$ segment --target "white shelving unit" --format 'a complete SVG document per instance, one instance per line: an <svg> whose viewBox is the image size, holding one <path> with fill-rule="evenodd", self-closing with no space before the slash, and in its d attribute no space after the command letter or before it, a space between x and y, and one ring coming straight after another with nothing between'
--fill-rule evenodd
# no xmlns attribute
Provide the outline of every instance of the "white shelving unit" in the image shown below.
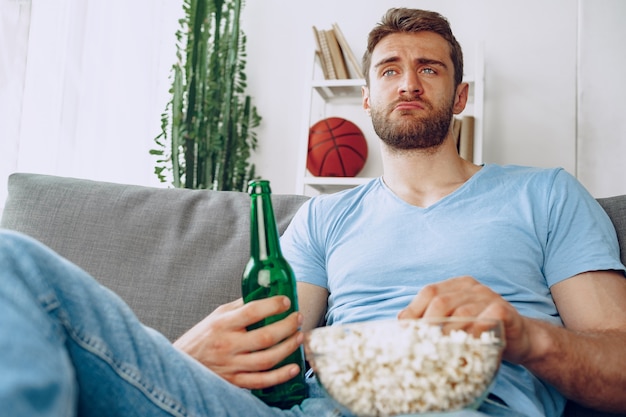
<svg viewBox="0 0 626 417"><path fill-rule="evenodd" d="M324 80L320 69L313 56L310 63L311 74L306 83L304 110L300 139L300 149L298 157L298 168L296 186L296 193L312 196L318 194L335 192L362 184L383 174L379 141L374 131L369 117L362 107L361 88L365 83L364 79ZM355 177L315 177L306 169L309 128L319 120L333 116L342 117L355 123L362 131L368 143L368 158L361 172ZM483 134L484 66L482 45L476 48L473 74L466 74L464 81L470 83L470 96L465 111L457 116L474 115L474 162L478 164L482 163Z"/></svg>

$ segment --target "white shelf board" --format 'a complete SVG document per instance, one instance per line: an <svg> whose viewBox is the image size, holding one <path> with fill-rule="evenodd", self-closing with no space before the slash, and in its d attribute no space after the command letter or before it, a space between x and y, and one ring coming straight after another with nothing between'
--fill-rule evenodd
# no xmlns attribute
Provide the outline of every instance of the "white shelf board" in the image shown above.
<svg viewBox="0 0 626 417"><path fill-rule="evenodd" d="M361 87L365 85L365 79L343 79L339 80L313 80L312 86L324 100L331 100L339 98L352 97L360 97L361 93Z"/></svg>

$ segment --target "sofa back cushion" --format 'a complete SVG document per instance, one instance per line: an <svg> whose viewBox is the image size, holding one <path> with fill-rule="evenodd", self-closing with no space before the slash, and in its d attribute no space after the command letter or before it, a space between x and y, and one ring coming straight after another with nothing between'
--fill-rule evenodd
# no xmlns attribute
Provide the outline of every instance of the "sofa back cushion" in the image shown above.
<svg viewBox="0 0 626 417"><path fill-rule="evenodd" d="M617 233L617 236L620 247L620 255L622 264L626 265L626 195L619 195L617 196L603 198L599 198L598 201L607 213L612 221Z"/></svg>
<svg viewBox="0 0 626 417"><path fill-rule="evenodd" d="M39 240L84 269L123 298L146 325L156 328L172 341L221 304L241 297L240 278L249 256L249 221L250 199L246 193L154 188L32 174L13 174L9 179L9 195L0 225L29 235ZM273 195L273 203L279 231L283 232L297 209L308 198L295 195Z"/></svg>

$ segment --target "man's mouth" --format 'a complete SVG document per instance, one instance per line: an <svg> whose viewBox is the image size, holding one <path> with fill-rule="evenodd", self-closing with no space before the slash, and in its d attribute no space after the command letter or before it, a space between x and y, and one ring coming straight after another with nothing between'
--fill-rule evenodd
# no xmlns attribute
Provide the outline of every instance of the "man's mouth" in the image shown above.
<svg viewBox="0 0 626 417"><path fill-rule="evenodd" d="M405 111L410 110L421 110L425 109L425 106L423 102L419 101L399 101L394 107L395 110Z"/></svg>

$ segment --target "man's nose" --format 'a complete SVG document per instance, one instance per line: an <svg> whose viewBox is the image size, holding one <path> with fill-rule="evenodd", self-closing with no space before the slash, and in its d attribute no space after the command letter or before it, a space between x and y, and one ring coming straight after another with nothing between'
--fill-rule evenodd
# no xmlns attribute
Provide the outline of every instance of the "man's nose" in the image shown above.
<svg viewBox="0 0 626 417"><path fill-rule="evenodd" d="M408 94L413 95L418 95L423 93L423 87L420 81L418 74L411 71L407 71L404 75L398 91L400 95Z"/></svg>

